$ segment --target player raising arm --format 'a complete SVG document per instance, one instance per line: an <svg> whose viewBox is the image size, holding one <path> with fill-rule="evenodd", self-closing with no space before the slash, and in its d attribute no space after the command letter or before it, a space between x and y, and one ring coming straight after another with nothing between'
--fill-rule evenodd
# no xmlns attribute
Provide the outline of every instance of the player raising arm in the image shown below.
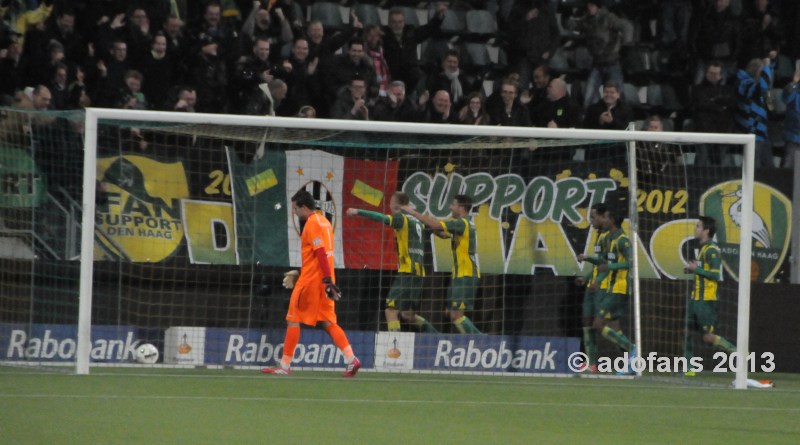
<svg viewBox="0 0 800 445"><path fill-rule="evenodd" d="M596 279L600 284L600 288L597 301L597 309L594 321L594 327L605 338L615 344L622 350L630 353L629 359L631 362L636 354L635 347L621 329L620 318L625 315L628 304L628 271L630 267L630 241L621 227L624 217L624 213L616 210L606 209L604 221L605 227L608 233L606 237L607 253L606 260L601 262L598 266L598 275Z"/></svg>
<svg viewBox="0 0 800 445"><path fill-rule="evenodd" d="M417 218L401 213L401 206L409 204L408 194L401 192L395 192L390 199L391 216L371 211L351 208L346 211L347 216L361 216L384 224L394 229L398 252L398 273L393 282L386 301L385 313L389 332L400 331L400 322L398 314L407 322L416 325L422 332L435 333L439 332L426 319L416 313L419 309L423 286L423 279L425 272L423 261L424 254L423 245L423 226Z"/></svg>
<svg viewBox="0 0 800 445"><path fill-rule="evenodd" d="M477 236L474 222L470 216L472 201L468 195L456 195L450 205L453 219L441 221L428 215L421 214L408 205L402 206L402 210L418 219L431 229L435 231L443 231L445 235L451 235L451 246L453 262L451 286L448 290L449 316L458 332L476 334L480 332L469 318L465 315L465 311L474 309L474 302L477 291L478 281L480 277L477 249Z"/></svg>
<svg viewBox="0 0 800 445"><path fill-rule="evenodd" d="M275 375L291 375L291 364L295 350L300 338L300 323L312 326L321 325L331 337L335 345L342 351L347 365L343 376L354 377L360 368L360 362L354 353L345 333L337 323L335 304L341 297L341 292L335 283L334 266L334 238L331 224L316 207L316 203L312 195L305 190L300 190L292 198L292 203L295 214L305 222L301 235L301 249L302 263L299 275L287 274L284 279L284 286L293 289L286 318L287 326L282 359L278 367L262 368L263 373Z"/></svg>

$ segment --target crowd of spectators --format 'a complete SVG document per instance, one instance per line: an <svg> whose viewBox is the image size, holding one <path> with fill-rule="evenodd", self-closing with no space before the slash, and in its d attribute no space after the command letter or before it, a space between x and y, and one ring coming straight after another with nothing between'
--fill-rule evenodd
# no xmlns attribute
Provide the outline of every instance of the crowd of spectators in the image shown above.
<svg viewBox="0 0 800 445"><path fill-rule="evenodd" d="M758 166L772 166L774 154L789 162L800 140L800 108L797 91L800 69L800 2L793 0L510 0L430 2L376 1L325 3L331 12L308 0L0 0L0 94L3 106L63 110L97 107L437 123L609 129L625 129L630 122L663 122L664 130L754 133L758 142ZM704 164L730 164L733 156L728 151L699 147L695 160ZM480 32L463 21L471 11L486 11L491 33ZM496 55L489 64L479 62L475 46ZM383 10L382 21L366 12Z"/></svg>

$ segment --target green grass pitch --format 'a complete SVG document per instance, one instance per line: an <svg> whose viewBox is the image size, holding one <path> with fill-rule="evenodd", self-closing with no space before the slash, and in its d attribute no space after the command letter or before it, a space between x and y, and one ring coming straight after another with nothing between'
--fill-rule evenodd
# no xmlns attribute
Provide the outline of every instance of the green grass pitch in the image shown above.
<svg viewBox="0 0 800 445"><path fill-rule="evenodd" d="M362 372L354 379L346 379L334 372L300 371L288 377L266 376L255 370L216 369L94 368L89 376L0 367L0 444L266 444L480 444L797 444L800 436L800 375L787 374L754 376L775 379L776 388L739 391L720 387L733 381L733 375L699 376L692 379L668 382L653 378L630 380L427 374L393 374Z"/></svg>

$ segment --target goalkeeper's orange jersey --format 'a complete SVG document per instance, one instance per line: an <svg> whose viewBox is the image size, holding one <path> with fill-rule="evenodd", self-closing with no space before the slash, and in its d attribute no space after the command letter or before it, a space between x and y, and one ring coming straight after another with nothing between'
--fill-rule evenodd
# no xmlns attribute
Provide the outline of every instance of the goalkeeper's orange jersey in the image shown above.
<svg viewBox="0 0 800 445"><path fill-rule="evenodd" d="M301 273L295 286L302 287L312 285L322 288L322 283L323 275L320 269L317 257L315 251L321 247L325 249L331 273L331 278L335 283L334 264L334 239L332 227L329 221L324 217L320 211L316 211L307 219L303 228L301 236L301 252L302 260Z"/></svg>

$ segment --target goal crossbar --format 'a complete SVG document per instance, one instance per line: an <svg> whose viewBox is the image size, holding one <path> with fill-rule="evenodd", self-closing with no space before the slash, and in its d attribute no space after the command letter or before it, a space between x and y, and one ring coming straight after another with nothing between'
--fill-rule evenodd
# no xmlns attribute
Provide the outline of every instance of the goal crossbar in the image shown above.
<svg viewBox="0 0 800 445"><path fill-rule="evenodd" d="M82 223L84 228L93 227L95 208L95 171L97 167L97 128L100 120L115 120L133 122L152 122L184 124L209 124L306 130L351 131L377 133L412 133L434 135L512 137L539 140L607 141L626 142L633 141L696 144L726 144L743 146L742 175L742 217L740 231L739 294L737 320L738 325L737 350L746 357L749 346L750 269L752 249L751 242L754 183L755 137L749 134L729 134L604 130L469 126L463 125L440 125L419 123L376 122L231 115L89 108L85 112L83 203ZM76 352L76 374L89 373L94 231L85 229L81 233L80 297L77 347ZM735 387L741 389L747 388L747 366L737 366Z"/></svg>

